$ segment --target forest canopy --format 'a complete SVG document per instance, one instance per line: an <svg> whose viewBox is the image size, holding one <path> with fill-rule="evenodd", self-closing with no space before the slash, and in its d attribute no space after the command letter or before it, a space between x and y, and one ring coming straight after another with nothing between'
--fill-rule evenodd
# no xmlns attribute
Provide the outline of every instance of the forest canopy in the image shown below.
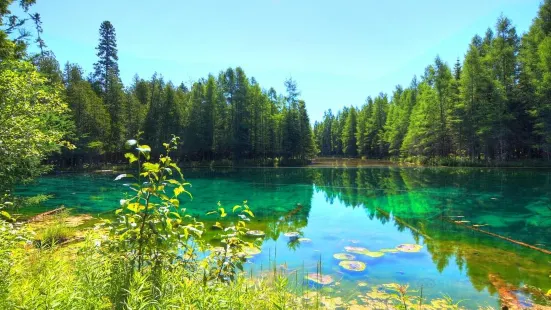
<svg viewBox="0 0 551 310"><path fill-rule="evenodd" d="M511 20L504 16L500 16L493 28L489 28L483 36L474 36L462 61L458 58L453 67L437 56L432 64L428 65L420 78L414 77L407 88L398 85L391 95L382 93L373 98L369 97L361 107L349 106L335 113L331 110L326 111L322 120L314 124L315 139L321 155L360 156L371 158L389 158L425 161L431 158L456 157L474 161L500 161L530 159L534 158L550 160L551 149L551 1L545 0L542 5L528 32L522 35L518 34Z"/></svg>

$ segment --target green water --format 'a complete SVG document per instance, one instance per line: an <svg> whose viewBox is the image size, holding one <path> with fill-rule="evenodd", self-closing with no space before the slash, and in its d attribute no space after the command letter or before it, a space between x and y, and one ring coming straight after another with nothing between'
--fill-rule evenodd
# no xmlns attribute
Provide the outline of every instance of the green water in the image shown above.
<svg viewBox="0 0 551 310"><path fill-rule="evenodd" d="M361 282L376 285L387 283L409 284L412 289L423 287L423 295L433 299L446 294L471 309L479 305L498 307L500 296L508 295L527 305L531 302L542 304L546 302L537 289L548 291L551 287L551 256L450 223L450 221L463 221L468 225L478 225L485 230L551 251L551 171L517 169L377 168L352 169L320 168L193 170L184 170L185 178L192 183L193 200L185 202L185 207L194 215L206 221L205 212L214 208L219 200L228 207L246 200L256 215L250 227L267 233L261 254L251 259L249 267L257 272L276 261L290 270L300 269L306 272L315 272L317 263L321 258L323 273L333 276L340 284L331 288L337 294L369 289L356 286ZM79 213L107 214L116 207L126 188L123 181L114 181L112 175L84 174L63 174L41 178L37 183L18 188L20 195L50 194L54 197L45 204L44 209L26 211L37 212L64 205ZM331 255L344 251L345 246L363 247L373 251L385 248L394 248L403 243L419 244L423 246L419 253L387 253L381 257L355 256L367 265L366 271L357 273L345 272ZM298 231L302 236L311 239L311 243L290 242L283 233Z"/></svg>

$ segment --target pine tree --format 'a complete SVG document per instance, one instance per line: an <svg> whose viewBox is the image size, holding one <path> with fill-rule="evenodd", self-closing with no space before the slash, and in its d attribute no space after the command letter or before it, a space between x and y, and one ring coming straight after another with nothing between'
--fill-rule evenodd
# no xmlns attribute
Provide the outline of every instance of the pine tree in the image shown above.
<svg viewBox="0 0 551 310"><path fill-rule="evenodd" d="M110 113L111 119L111 136L109 140L110 147L112 151L118 151L125 139L125 120L123 116L124 111L125 97L123 91L123 86L120 80L119 75L116 35L114 26L108 21L104 21L100 26L99 32L100 36L97 52L98 61L94 65L94 70L93 79L95 87L98 93L103 99L104 104Z"/></svg>
<svg viewBox="0 0 551 310"><path fill-rule="evenodd" d="M66 63L64 72L66 88L66 99L72 112L72 117L75 124L76 136L78 140L75 142L77 146L76 152L81 152L83 151L101 153L106 152L109 146L105 143L111 137L111 123L110 116L101 99L93 90L92 85L82 77L82 70L78 65Z"/></svg>
<svg viewBox="0 0 551 310"><path fill-rule="evenodd" d="M100 26L99 34L100 38L99 43L96 49L99 60L94 65L94 76L95 80L99 85L102 93L107 93L110 86L109 84L110 80L109 76L114 75L118 77L119 74L116 35L114 26L108 21L104 21Z"/></svg>
<svg viewBox="0 0 551 310"><path fill-rule="evenodd" d="M356 138L357 120L357 115L355 107L350 107L349 112L346 119L342 133L343 153L348 156L352 156L353 157L357 155L357 142Z"/></svg>

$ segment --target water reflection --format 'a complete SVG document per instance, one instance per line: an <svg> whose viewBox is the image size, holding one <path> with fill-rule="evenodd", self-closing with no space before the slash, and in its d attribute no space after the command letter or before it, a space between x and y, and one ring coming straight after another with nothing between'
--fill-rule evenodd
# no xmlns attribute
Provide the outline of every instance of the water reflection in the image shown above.
<svg viewBox="0 0 551 310"><path fill-rule="evenodd" d="M547 302L541 289L551 289L551 259L548 255L462 227L457 224L470 225L545 249L551 249L551 174L545 171L486 169L462 169L378 167L361 169L330 169L316 168L294 169L260 169L188 170L183 173L192 184L193 201L184 203L189 212L204 221L215 220L204 215L220 201L228 207L247 199L256 216L250 223L250 228L264 231L266 235L262 253L252 260L253 268L265 268L275 260L293 270L304 268L304 272L314 272L318 261L322 263L324 273L333 275L342 283L342 288L358 288L358 283L381 284L393 282L408 283L415 289L424 287L427 295L440 296L443 292L457 299L469 299L472 305L485 304L496 305L498 298L519 304L525 295L541 305ZM20 193L28 195L43 193L54 195L49 207L65 204L80 212L102 213L114 209L125 187L113 182L111 177L92 175L69 175L43 178L36 184L19 189ZM360 274L344 273L332 254L343 252L346 246L364 247L372 251L393 248L404 243L418 243L424 246L420 253L386 253L381 257L359 256L368 268ZM298 232L311 242L283 236L289 232Z"/></svg>

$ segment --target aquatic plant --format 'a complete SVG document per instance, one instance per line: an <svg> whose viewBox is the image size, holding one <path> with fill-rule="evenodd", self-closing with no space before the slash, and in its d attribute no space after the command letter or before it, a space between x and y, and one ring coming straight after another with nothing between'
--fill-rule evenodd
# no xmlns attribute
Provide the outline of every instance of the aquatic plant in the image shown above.
<svg viewBox="0 0 551 310"><path fill-rule="evenodd" d="M378 251L376 252L368 251L361 254L364 254L362 255L368 256L374 258L376 258L384 256L385 254L384 252Z"/></svg>
<svg viewBox="0 0 551 310"><path fill-rule="evenodd" d="M349 271L360 272L365 270L366 266L366 264L360 261L358 261L344 260L339 263L339 266L344 269Z"/></svg>
<svg viewBox="0 0 551 310"><path fill-rule="evenodd" d="M370 251L368 249L361 247L357 247L347 246L344 248L346 252L358 254L363 254Z"/></svg>
<svg viewBox="0 0 551 310"><path fill-rule="evenodd" d="M334 282L334 280L332 276L328 275L323 275L319 273L308 273L306 277L308 280L320 285L328 285Z"/></svg>
<svg viewBox="0 0 551 310"><path fill-rule="evenodd" d="M396 249L402 252L412 253L415 252L419 252L422 248L422 246L417 244L401 244L397 246Z"/></svg>
<svg viewBox="0 0 551 310"><path fill-rule="evenodd" d="M374 258L376 258L384 256L385 253L381 251L373 252L367 249L368 248L358 247L346 246L345 249L347 252L357 254L368 256Z"/></svg>
<svg viewBox="0 0 551 310"><path fill-rule="evenodd" d="M377 252L388 253L395 253L399 252L399 250L395 248L384 248L386 249L381 249Z"/></svg>
<svg viewBox="0 0 551 310"><path fill-rule="evenodd" d="M356 257L353 255L346 253L336 253L332 256L336 259L339 260L354 260Z"/></svg>

